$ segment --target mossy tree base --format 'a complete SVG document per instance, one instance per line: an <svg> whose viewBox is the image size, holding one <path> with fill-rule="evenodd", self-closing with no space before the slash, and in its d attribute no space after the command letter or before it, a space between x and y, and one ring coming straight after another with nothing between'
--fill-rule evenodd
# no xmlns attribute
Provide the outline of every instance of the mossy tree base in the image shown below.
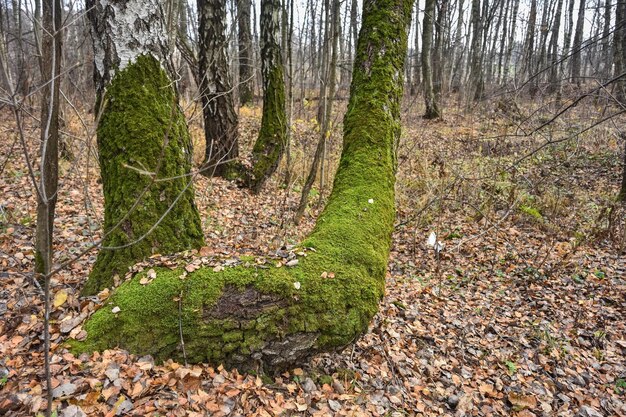
<svg viewBox="0 0 626 417"><path fill-rule="evenodd" d="M172 358L196 362L224 363L242 368L261 368L265 371L278 370L299 363L313 353L345 347L365 331L384 293L384 282L395 214L394 195L397 143L400 131L399 113L403 82L402 75L412 0L365 0L363 18L349 104L344 123L344 147L332 194L311 235L302 243L302 247L313 249L292 268L233 267L217 272L210 268L202 268L185 276L181 270L158 269L156 278L148 285L141 285L142 273L121 285L102 308L95 313L84 326L89 336L82 342L72 341L76 352L103 349L118 346L139 354L151 354L159 359Z"/></svg>
<svg viewBox="0 0 626 417"><path fill-rule="evenodd" d="M278 19L282 9L281 2L277 0L261 0L261 52L263 87L264 87L262 120L258 138L252 150L252 157L253 167L247 184L254 193L259 193L263 185L277 169L286 147L287 139L287 121L285 107L285 86L283 62L280 47L280 23Z"/></svg>
<svg viewBox="0 0 626 417"><path fill-rule="evenodd" d="M97 129L98 147L105 202L104 241L93 269L83 290L83 294L90 295L113 285L114 274L123 275L131 265L155 253L172 253L201 246L203 241L200 219L194 200L194 194L190 175L192 149L185 119L178 105L171 81L155 58L143 55L116 75L101 99L103 110Z"/></svg>

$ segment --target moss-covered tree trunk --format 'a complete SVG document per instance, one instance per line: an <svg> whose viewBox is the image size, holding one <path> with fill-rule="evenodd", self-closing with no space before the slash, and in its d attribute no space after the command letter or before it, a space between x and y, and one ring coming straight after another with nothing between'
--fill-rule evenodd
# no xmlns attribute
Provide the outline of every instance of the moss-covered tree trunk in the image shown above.
<svg viewBox="0 0 626 417"><path fill-rule="evenodd" d="M286 147L287 129L287 122L285 110L285 93L283 61L280 46L281 37L280 26L281 0L261 0L261 58L263 85L264 90L262 119L260 131L252 152L253 166L249 185L253 192L258 193L266 181L276 170Z"/></svg>
<svg viewBox="0 0 626 417"><path fill-rule="evenodd" d="M115 274L123 275L130 265L155 253L170 253L200 246L203 241L199 215L195 206L190 174L192 149L185 119L179 107L173 85L164 68L167 61L167 41L162 18L161 5L157 0L129 0L125 1L89 0L87 5L94 43L95 75L100 115L97 130L98 149L105 202L104 240L93 269L83 290L83 294L92 294L113 284Z"/></svg>
<svg viewBox="0 0 626 417"><path fill-rule="evenodd" d="M140 354L151 354L160 359L171 357L196 362L203 361L220 362L245 368L258 366L266 370L283 368L301 361L316 352L341 348L352 342L366 330L384 292L385 275L395 214L394 193L397 142L400 134L400 102L403 90L403 70L412 0L365 0L349 104L345 118L343 151L331 196L313 231L301 245L309 249L296 266L266 269L242 266L224 269L202 268L188 275L182 270L158 269L153 282L141 285L141 274L120 286L104 305L84 325L89 337L83 342L72 342L78 352L119 346Z"/></svg>

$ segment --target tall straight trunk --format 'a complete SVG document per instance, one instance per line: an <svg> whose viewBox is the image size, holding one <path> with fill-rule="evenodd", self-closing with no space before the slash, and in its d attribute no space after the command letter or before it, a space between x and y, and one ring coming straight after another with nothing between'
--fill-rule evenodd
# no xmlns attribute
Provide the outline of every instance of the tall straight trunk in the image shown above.
<svg viewBox="0 0 626 417"><path fill-rule="evenodd" d="M435 27L435 41L432 55L433 89L437 103L440 103L441 94L444 82L444 63L443 52L446 34L448 9L449 0L441 0L437 14L437 17Z"/></svg>
<svg viewBox="0 0 626 417"><path fill-rule="evenodd" d="M611 74L612 65L611 48L610 43L611 39L610 35L611 27L611 15L612 13L611 0L605 0L604 19L603 25L602 48L602 56L601 60L602 64L602 77L606 80Z"/></svg>
<svg viewBox="0 0 626 417"><path fill-rule="evenodd" d="M613 45L614 77L621 76L626 70L626 1L620 0L616 0L617 4L616 11L616 15L615 30L613 38ZM617 100L623 104L626 103L626 82L623 78L616 82L616 91L615 95Z"/></svg>
<svg viewBox="0 0 626 417"><path fill-rule="evenodd" d="M36 272L41 277L46 277L52 267L52 241L54 226L55 209L57 200L58 176L59 115L60 76L61 66L61 17L62 9L59 0L45 0L43 4L42 22L45 35L42 39L42 44L44 53L41 59L42 75L42 94L40 128L41 146L41 175L37 190L36 267Z"/></svg>
<svg viewBox="0 0 626 417"><path fill-rule="evenodd" d="M484 81L482 63L482 48L483 24L481 17L481 7L480 0L472 0L471 13L472 38L471 49L470 74L471 93L474 101L478 101L481 100L484 92Z"/></svg>
<svg viewBox="0 0 626 417"><path fill-rule="evenodd" d="M310 78L309 85L307 85L307 88L315 88L317 81L316 77L318 49L317 44L316 23L318 20L316 14L317 4L316 0L308 0L310 7L310 24L309 41L310 47L309 62Z"/></svg>
<svg viewBox="0 0 626 417"><path fill-rule="evenodd" d="M8 44L8 40L4 24L2 24L6 11L2 4L0 4L0 92L8 97L13 89L11 82L9 72L9 63L7 46Z"/></svg>
<svg viewBox="0 0 626 417"><path fill-rule="evenodd" d="M336 78L338 54L338 48L340 17L339 18L340 4L340 0L333 0L331 14L332 18L331 31L331 40L330 55L328 73L328 88L327 92L328 96L325 102L323 117L321 123L320 136L309 172L302 189L300 201L294 217L294 221L297 225L302 217L307 206L308 198L318 172L323 161L324 152L326 144L331 132L330 122L331 118L336 86ZM322 171L320 177L324 176Z"/></svg>
<svg viewBox="0 0 626 417"><path fill-rule="evenodd" d="M564 38L562 51L562 55L564 59L561 60L560 64L560 72L563 74L570 74L570 71L567 70L566 66L569 61L565 57L572 51L570 49L572 37L574 33L573 12L574 12L575 0L567 0L567 4L566 17L564 20Z"/></svg>
<svg viewBox="0 0 626 417"><path fill-rule="evenodd" d="M410 90L410 94L413 96L417 94L417 88L421 83L421 64L420 66L421 58L419 41L421 36L419 21L419 4L420 0L415 0L415 7L414 16L415 26L414 49L414 57L412 65L412 70L413 74L411 86Z"/></svg>
<svg viewBox="0 0 626 417"><path fill-rule="evenodd" d="M503 60L504 60L506 44L507 42L508 27L509 15L509 11L511 7L511 0L507 0L504 9L504 13L501 24L502 26L502 34L500 37L500 44L499 49L497 53L498 57L498 61L495 69L496 73L495 82L498 84L502 83ZM497 32L495 38L498 39Z"/></svg>
<svg viewBox="0 0 626 417"><path fill-rule="evenodd" d="M449 90L459 91L462 77L461 73L463 67L462 62L464 54L463 35L464 19L463 21L464 11L464 0L457 0L457 6L458 12L457 22L452 50L450 57L452 61L450 68L449 83Z"/></svg>
<svg viewBox="0 0 626 417"><path fill-rule="evenodd" d="M254 93L254 53L252 43L252 37L250 25L251 21L250 11L251 7L251 0L237 0L238 45L239 67L239 99L242 106L252 104Z"/></svg>
<svg viewBox="0 0 626 417"><path fill-rule="evenodd" d="M288 46L287 42L288 40L289 16L288 15L288 0L282 0L281 9L281 16L280 20L281 24L281 48L283 60L283 66L287 68L288 56L288 52L287 54Z"/></svg>
<svg viewBox="0 0 626 417"><path fill-rule="evenodd" d="M540 26L538 47L539 47L538 59L535 62L535 66L531 74L534 75L530 93L532 98L538 91L540 82L544 77L544 67L546 60L547 42L549 30L548 14L549 7L552 3L544 3L542 7L542 17Z"/></svg>
<svg viewBox="0 0 626 417"><path fill-rule="evenodd" d="M519 8L520 0L513 0L513 8L512 12L510 16L510 30L509 34L508 47L505 56L504 66L502 76L504 82L507 83L510 69L511 59L512 54L515 43L516 29L516 24L518 17L518 12Z"/></svg>
<svg viewBox="0 0 626 417"><path fill-rule="evenodd" d="M424 118L429 119L433 119L441 117L441 113L437 102L437 98L433 90L433 80L431 64L432 43L433 33L433 17L435 9L435 0L426 0L425 4L423 24L422 45L422 66L423 86L425 105L425 111Z"/></svg>
<svg viewBox="0 0 626 417"><path fill-rule="evenodd" d="M235 111L232 84L229 70L228 49L228 40L226 34L226 0L198 0L199 36L199 66L200 92L203 108L205 137L206 143L204 164L202 172L206 175L212 175L230 178L237 176L238 156L238 119Z"/></svg>
<svg viewBox="0 0 626 417"><path fill-rule="evenodd" d="M572 74L571 72L572 81L576 83L576 85L580 87L581 81L581 50L584 26L585 0L580 0L578 12L577 22L575 32L573 44L572 59Z"/></svg>
<svg viewBox="0 0 626 417"><path fill-rule="evenodd" d="M58 186L59 123L59 107L61 64L61 35L62 9L60 0L44 0L42 20L44 36L42 40L41 74L42 90L40 129L41 146L40 173L39 184L36 185L37 191L37 219L35 239L35 271L38 281L43 279L44 287L44 365L46 378L47 396L47 406L46 415L50 417L52 409L52 384L50 370L50 336L49 332L50 314L50 284L53 261L53 245L54 223Z"/></svg>
<svg viewBox="0 0 626 417"><path fill-rule="evenodd" d="M350 25L348 29L349 36L348 37L350 40L349 44L350 47L348 51L348 64L347 66L349 70L348 77L348 85L350 85L349 81L352 76L352 67L354 63L354 50L356 50L356 46L357 38L359 35L358 30L359 8L359 4L358 0L350 0Z"/></svg>
<svg viewBox="0 0 626 417"><path fill-rule="evenodd" d="M321 38L320 47L322 47L320 59L321 63L318 76L320 84L317 117L318 124L321 125L325 107L326 108L328 80L328 65L331 47L330 30L330 21L331 17L330 6L330 0L324 0L322 10L322 14L324 23L323 28L323 35Z"/></svg>
<svg viewBox="0 0 626 417"><path fill-rule="evenodd" d="M487 55L486 72L485 76L487 84L492 84L494 81L495 59L498 39L504 41L506 37L505 35L500 35L500 30L502 26L504 18L504 14L506 7L498 7L499 11L496 21L496 24L492 31L486 34L488 39L490 33L491 45L488 50L485 48Z"/></svg>
<svg viewBox="0 0 626 417"><path fill-rule="evenodd" d="M22 14L21 1L12 0L12 10L11 19L13 34L16 71L16 92L25 97L29 92L30 84L29 80L30 72L26 65L23 28L22 21ZM43 68L43 65L39 65Z"/></svg>
<svg viewBox="0 0 626 417"><path fill-rule="evenodd" d="M534 46L535 36L535 30L537 11L537 0L531 0L527 29L523 49L523 62L522 77L527 78L531 77L535 68L534 61L534 57L536 53Z"/></svg>
<svg viewBox="0 0 626 417"><path fill-rule="evenodd" d="M253 165L250 186L253 192L258 193L266 181L276 170L286 147L287 123L285 109L285 96L284 73L282 57L280 46L281 35L279 18L281 10L280 0L261 0L261 56L263 83L264 88L263 111L260 132L252 152Z"/></svg>
<svg viewBox="0 0 626 417"><path fill-rule="evenodd" d="M395 216L394 201L395 174L397 166L397 145L401 134L400 107L403 90L403 70L412 5L411 0L364 0L363 24L360 32L349 102L344 120L344 143L332 193L312 232L302 243L302 247L313 249L292 268L255 268L242 265L217 272L211 267L202 267L181 280L182 269L155 268L156 278L148 285L140 285L144 273L121 285L102 308L95 312L84 326L88 336L83 342L71 341L75 352L99 350L117 346L142 355L151 354L158 360L170 358L248 368L269 372L298 365L316 352L338 350L352 343L366 331L384 293L385 278Z"/></svg>
<svg viewBox="0 0 626 417"><path fill-rule="evenodd" d="M104 235L103 243L92 271L83 289L83 294L90 295L114 284L114 275L123 276L130 265L156 253L173 253L202 246L203 238L199 214L194 202L191 172L192 145L184 116L178 104L178 98L168 73L170 53L161 3L157 0L129 0L121 4L105 0L87 0L87 7L93 41L98 116L97 139L105 204ZM127 42L134 38L138 42Z"/></svg>
<svg viewBox="0 0 626 417"><path fill-rule="evenodd" d="M550 63L551 66L550 71L550 87L549 92L552 93L560 92L561 86L561 77L559 61L559 55L558 42L560 34L560 27L562 12L563 0L558 0L552 28L549 47Z"/></svg>
<svg viewBox="0 0 626 417"><path fill-rule="evenodd" d="M618 195L617 197L617 201L621 201L621 202L626 204L626 134L622 134L622 139L624 142L624 154L622 158L622 185L620 186L620 190Z"/></svg>

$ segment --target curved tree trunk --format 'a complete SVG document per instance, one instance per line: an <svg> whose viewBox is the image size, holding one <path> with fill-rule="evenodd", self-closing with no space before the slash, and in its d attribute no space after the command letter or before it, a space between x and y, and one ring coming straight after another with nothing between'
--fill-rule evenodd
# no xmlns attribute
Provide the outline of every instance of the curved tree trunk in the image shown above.
<svg viewBox="0 0 626 417"><path fill-rule="evenodd" d="M160 359L185 357L190 362L206 361L242 367L264 366L264 370L277 370L301 361L316 352L341 348L352 342L365 331L382 298L394 219L394 191L397 143L400 135L400 102L403 90L403 68L411 10L411 0L365 0L362 27L358 43L350 100L344 122L344 140L342 156L331 196L313 231L301 246L313 249L294 268L262 268L239 266L218 271L205 267L187 275L181 270L158 269L154 280L145 286L140 283L143 273L121 285L107 302L85 325L88 336L84 342L71 341L77 352L119 346L139 354L151 354Z"/></svg>
<svg viewBox="0 0 626 417"><path fill-rule="evenodd" d="M115 274L123 275L130 265L155 253L170 253L201 246L203 241L199 215L194 203L190 173L192 149L185 119L177 103L177 97L171 81L163 67L167 61L167 45L160 4L157 0L129 0L122 3L105 0L88 0L87 5L94 44L95 74L100 115L97 131L97 140L105 202L104 241L93 269L83 290L83 294L93 294L106 287L112 286Z"/></svg>
<svg viewBox="0 0 626 417"><path fill-rule="evenodd" d="M279 17L281 13L281 0L261 0L261 55L264 92L262 120L259 135L252 152L253 166L250 183L250 187L254 193L258 193L266 181L276 170L286 147L287 129L287 123L285 109L285 94L283 61L280 49L281 35Z"/></svg>
<svg viewBox="0 0 626 417"><path fill-rule="evenodd" d="M229 64L227 52L228 42L226 35L226 0L198 0L199 32L199 68L200 92L203 108L205 137L206 141L204 175L232 178L237 176L238 153L238 119L235 111L231 78L229 72Z"/></svg>

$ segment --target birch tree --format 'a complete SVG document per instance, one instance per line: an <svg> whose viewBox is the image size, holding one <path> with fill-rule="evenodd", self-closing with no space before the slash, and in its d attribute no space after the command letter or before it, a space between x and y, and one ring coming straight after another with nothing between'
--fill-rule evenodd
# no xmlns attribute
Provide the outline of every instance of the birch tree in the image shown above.
<svg viewBox="0 0 626 417"><path fill-rule="evenodd" d="M130 265L155 253L171 253L201 246L203 241L199 215L195 205L190 173L192 149L186 122L177 101L177 95L168 72L169 60L168 40L163 17L162 3L156 0L87 0L88 17L92 25L91 32L93 40L98 117L97 140L105 204L104 240L93 269L83 290L83 294L93 294L114 284L114 275L124 275Z"/></svg>

